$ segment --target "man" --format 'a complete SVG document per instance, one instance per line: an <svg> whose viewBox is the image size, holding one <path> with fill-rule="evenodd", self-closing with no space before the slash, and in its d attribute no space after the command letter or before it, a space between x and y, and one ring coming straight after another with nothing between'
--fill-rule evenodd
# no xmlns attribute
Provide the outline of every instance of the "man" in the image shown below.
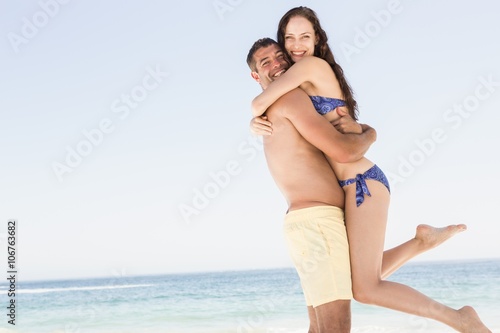
<svg viewBox="0 0 500 333"><path fill-rule="evenodd" d="M376 132L368 126L362 124L363 134L341 134L323 117L316 112L309 97L300 89L296 89L283 96L267 110L266 115L273 125L273 134L264 138L265 156L272 176L288 202L289 210L285 218L284 230L291 257L298 272L308 308L310 323L309 332L350 332L351 321L350 314L351 285L349 252L343 215L344 193L324 154L341 163L354 161L362 157L376 138ZM249 51L247 62L252 71L252 77L265 89L290 66L278 44L270 38L258 40Z"/></svg>

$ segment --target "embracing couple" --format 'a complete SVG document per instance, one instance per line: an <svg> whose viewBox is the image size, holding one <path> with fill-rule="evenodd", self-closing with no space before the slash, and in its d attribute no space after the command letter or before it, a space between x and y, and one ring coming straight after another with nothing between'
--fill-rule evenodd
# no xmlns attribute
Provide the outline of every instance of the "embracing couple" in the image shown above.
<svg viewBox="0 0 500 333"><path fill-rule="evenodd" d="M265 154L270 172L287 201L289 209L285 217L284 231L290 254L300 279L307 306L310 321L309 332L349 332L351 327L350 304L351 299L437 320L461 332L491 332L481 321L473 308L465 306L457 310L444 305L405 285L385 280L391 274L413 257L440 244L459 232L465 230L465 225L451 225L441 229L419 224L414 238L392 249L384 251L384 243L390 194L390 186L383 172L364 155L376 138L376 131L367 125L357 123L357 105L350 87L327 42L327 36L314 12L306 7L296 7L286 13L279 23L277 42L268 38L257 40L250 50L247 59L253 78L261 85L263 92L252 101L253 118L251 125L253 132L264 136Z"/></svg>

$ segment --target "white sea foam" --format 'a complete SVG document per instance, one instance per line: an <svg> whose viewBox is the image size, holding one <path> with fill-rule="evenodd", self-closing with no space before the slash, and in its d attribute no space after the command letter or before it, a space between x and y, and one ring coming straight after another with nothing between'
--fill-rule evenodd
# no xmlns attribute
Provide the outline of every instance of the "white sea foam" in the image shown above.
<svg viewBox="0 0 500 333"><path fill-rule="evenodd" d="M78 287L56 288L48 288L26 289L19 289L17 292L20 294L26 294L47 293L58 292L79 291L100 290L117 289L136 288L140 288L154 286L153 284L136 284L134 285L125 285L103 286L92 286Z"/></svg>

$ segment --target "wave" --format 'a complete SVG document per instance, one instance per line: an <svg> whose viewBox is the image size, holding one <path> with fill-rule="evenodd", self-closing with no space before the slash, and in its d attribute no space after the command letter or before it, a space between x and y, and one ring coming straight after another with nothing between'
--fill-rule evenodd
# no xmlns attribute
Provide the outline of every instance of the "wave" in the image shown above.
<svg viewBox="0 0 500 333"><path fill-rule="evenodd" d="M136 288L149 287L154 286L154 284L136 284L134 285L126 285L104 286L92 286L78 287L56 288L48 288L26 289L21 289L17 290L17 293L22 294L50 293L55 292L79 291L99 290L116 289Z"/></svg>

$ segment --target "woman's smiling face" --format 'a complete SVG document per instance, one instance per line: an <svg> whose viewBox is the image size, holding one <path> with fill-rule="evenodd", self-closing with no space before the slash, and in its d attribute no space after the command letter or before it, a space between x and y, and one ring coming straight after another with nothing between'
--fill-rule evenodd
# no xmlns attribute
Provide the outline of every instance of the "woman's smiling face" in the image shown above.
<svg viewBox="0 0 500 333"><path fill-rule="evenodd" d="M310 56L314 55L315 46L317 42L317 38L312 23L302 16L294 16L289 21L285 30L285 47L288 53L294 62L301 60L304 56Z"/></svg>

